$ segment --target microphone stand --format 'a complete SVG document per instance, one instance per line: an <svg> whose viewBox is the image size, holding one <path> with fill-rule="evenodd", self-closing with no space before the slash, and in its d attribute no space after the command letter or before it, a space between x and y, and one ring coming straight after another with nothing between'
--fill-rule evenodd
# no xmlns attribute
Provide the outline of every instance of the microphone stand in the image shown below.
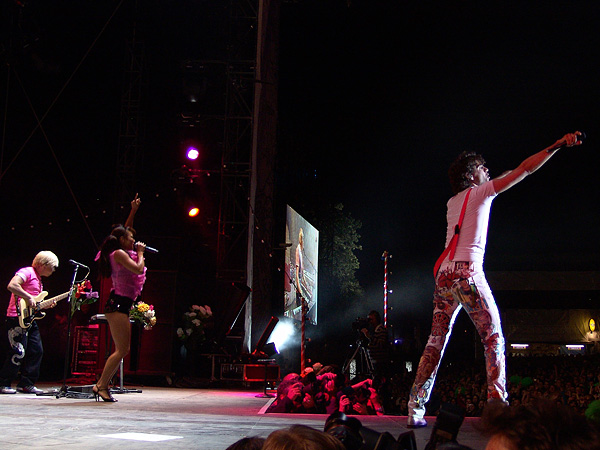
<svg viewBox="0 0 600 450"><path fill-rule="evenodd" d="M69 371L71 340L71 322L72 318L71 301L73 291L75 286L78 270L81 265L73 262L75 267L68 297L67 298L68 309L67 318L67 342L65 354L63 374L63 384L60 390L56 394L56 399L63 397L86 399L92 398L93 394L91 392L76 391L70 390L66 383ZM83 279L87 278L87 276Z"/></svg>

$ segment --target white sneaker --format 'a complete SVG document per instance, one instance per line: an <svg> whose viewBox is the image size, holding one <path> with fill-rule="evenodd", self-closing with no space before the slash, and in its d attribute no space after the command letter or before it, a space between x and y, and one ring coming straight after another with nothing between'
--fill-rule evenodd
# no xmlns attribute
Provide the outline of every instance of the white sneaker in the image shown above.
<svg viewBox="0 0 600 450"><path fill-rule="evenodd" d="M33 385L29 385L29 386L22 387L18 386L17 388L18 392L30 394L42 394L44 391L38 388Z"/></svg>
<svg viewBox="0 0 600 450"><path fill-rule="evenodd" d="M17 391L14 389L13 389L10 387L5 386L0 388L0 393L3 394L16 394Z"/></svg>
<svg viewBox="0 0 600 450"><path fill-rule="evenodd" d="M424 419L409 416L407 422L407 428L417 428L426 427L428 422Z"/></svg>

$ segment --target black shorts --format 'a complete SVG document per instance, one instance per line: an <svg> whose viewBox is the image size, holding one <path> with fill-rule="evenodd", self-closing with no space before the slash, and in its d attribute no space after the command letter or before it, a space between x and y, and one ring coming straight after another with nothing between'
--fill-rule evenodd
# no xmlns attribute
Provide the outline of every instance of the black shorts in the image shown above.
<svg viewBox="0 0 600 450"><path fill-rule="evenodd" d="M109 298L106 303L104 307L104 313L121 312L128 315L131 308L134 302L134 300L128 297L119 295L113 290L110 294Z"/></svg>

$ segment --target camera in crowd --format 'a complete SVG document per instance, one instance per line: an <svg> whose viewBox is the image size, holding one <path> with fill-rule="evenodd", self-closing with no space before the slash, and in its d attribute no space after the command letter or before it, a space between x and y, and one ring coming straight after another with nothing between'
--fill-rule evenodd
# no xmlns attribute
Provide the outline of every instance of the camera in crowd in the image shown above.
<svg viewBox="0 0 600 450"><path fill-rule="evenodd" d="M356 331L359 331L365 328L369 329L369 320L366 318L357 318L352 324L352 329Z"/></svg>
<svg viewBox="0 0 600 450"><path fill-rule="evenodd" d="M417 450L414 433L412 430L402 434L396 439L388 432L381 433L363 426L361 422L354 417L349 417L345 414L341 412L334 412L327 420L324 427L324 431L340 440L347 450Z"/></svg>
<svg viewBox="0 0 600 450"><path fill-rule="evenodd" d="M358 398L368 399L371 395L370 390L366 387L362 386L355 389L350 386L345 386L341 391L342 395L345 395L349 400L354 401Z"/></svg>
<svg viewBox="0 0 600 450"><path fill-rule="evenodd" d="M430 439L424 450L473 450L466 446L461 445L457 442L457 438L459 431L464 419L465 413L461 407L450 403L444 403L441 407L431 434Z"/></svg>

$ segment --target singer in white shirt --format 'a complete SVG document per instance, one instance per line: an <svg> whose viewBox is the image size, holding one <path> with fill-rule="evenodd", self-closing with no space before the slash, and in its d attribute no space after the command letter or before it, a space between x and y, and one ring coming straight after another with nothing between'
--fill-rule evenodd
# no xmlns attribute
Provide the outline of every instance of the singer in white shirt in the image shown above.
<svg viewBox="0 0 600 450"><path fill-rule="evenodd" d="M450 182L455 195L447 202L447 222L446 247L454 234L467 191L471 190L453 259L449 261L449 256L443 261L436 276L432 329L418 367L409 398L409 413L407 426L411 428L423 427L427 425L424 415L442 357L458 313L463 307L469 315L481 338L485 353L488 389L488 399L507 400L505 367L505 343L502 331L499 312L483 270L483 264L491 204L497 195L512 187L537 170L561 147L569 147L582 144L583 133L575 132L564 136L549 147L527 158L515 169L491 180L483 158L474 152L464 152L454 161L449 170Z"/></svg>

